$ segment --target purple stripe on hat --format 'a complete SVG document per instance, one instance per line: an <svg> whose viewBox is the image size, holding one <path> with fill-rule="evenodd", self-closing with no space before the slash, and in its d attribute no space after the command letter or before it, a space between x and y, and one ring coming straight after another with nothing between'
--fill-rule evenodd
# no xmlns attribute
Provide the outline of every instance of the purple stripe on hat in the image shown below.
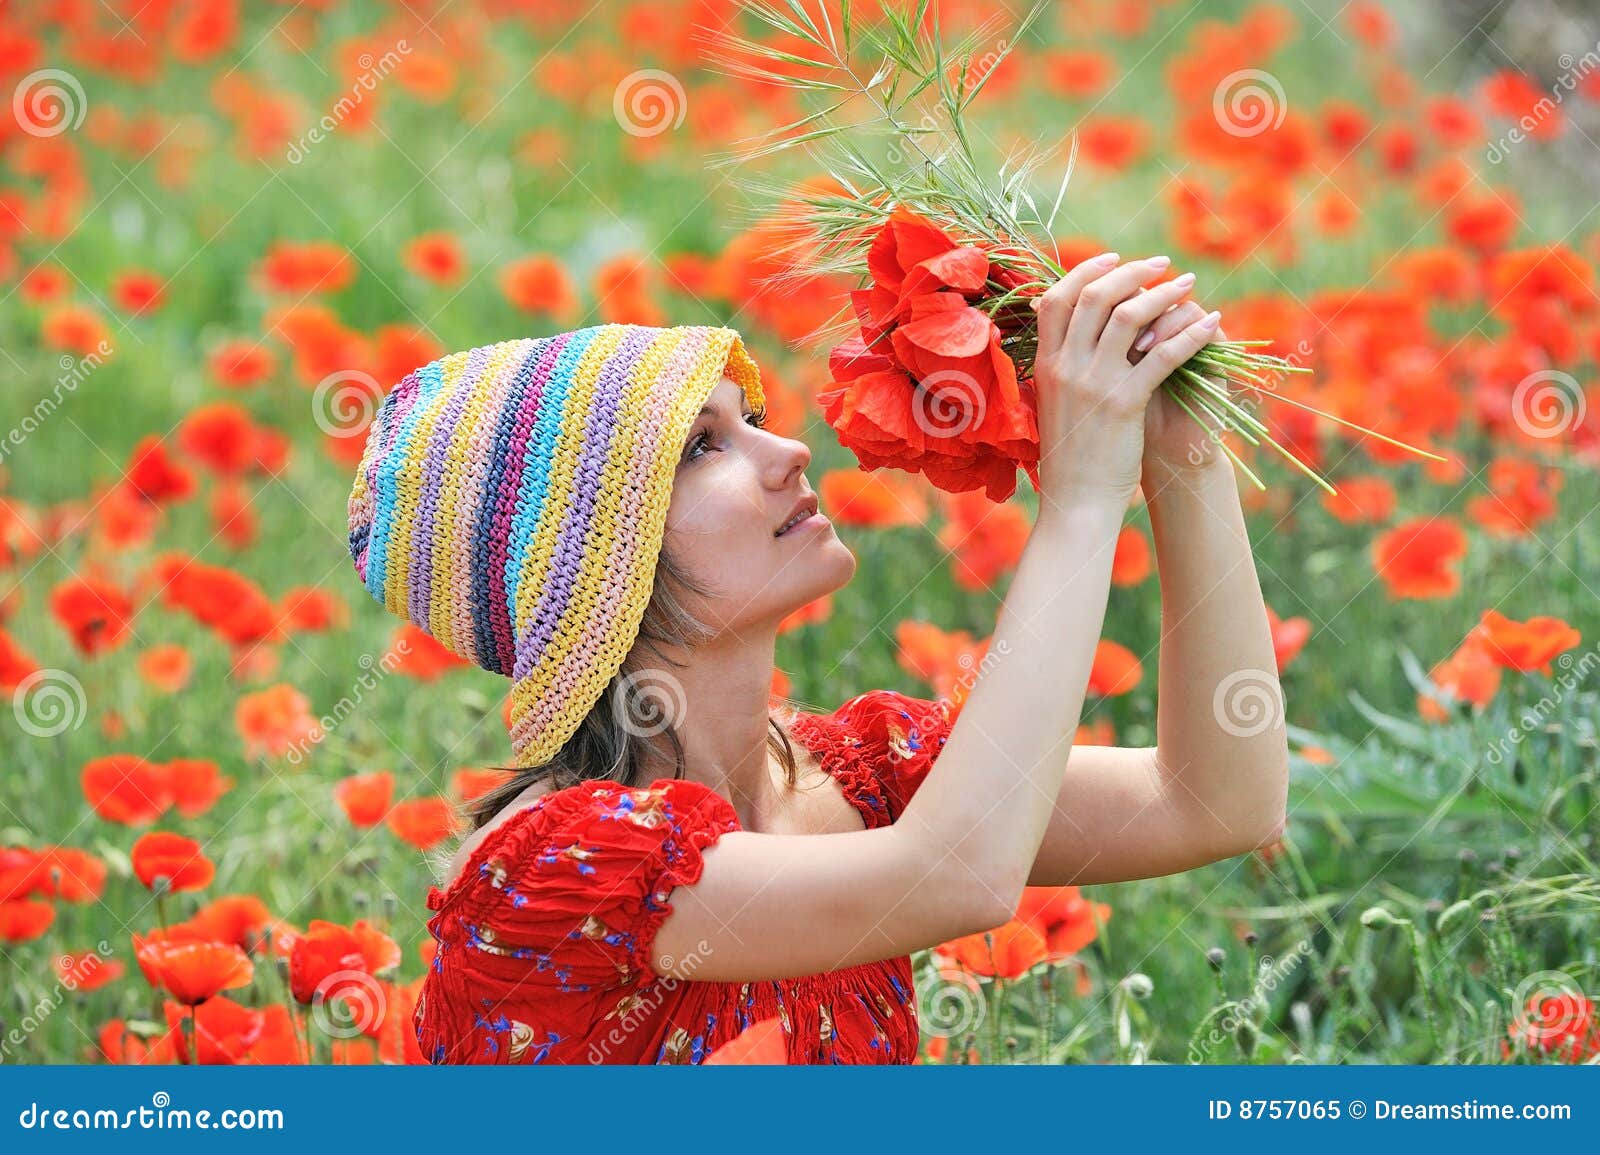
<svg viewBox="0 0 1600 1155"><path fill-rule="evenodd" d="M408 611L413 622L433 634L430 612L434 578L435 514L446 473L446 458L452 436L471 397L482 385L482 376L493 350L490 346L468 350L460 373L452 373L454 358L446 361L445 372L450 375L442 383L442 390L448 398L442 412L437 415L426 448L422 468L423 488L410 543L410 583ZM459 481L456 471L451 470L452 481Z"/></svg>
<svg viewBox="0 0 1600 1155"><path fill-rule="evenodd" d="M575 332L554 335L542 350L531 373L531 382L524 396L512 395L512 407L501 416L511 424L513 431L505 454L493 467L503 470L497 486L490 483L488 497L492 511L489 516L493 528L485 560L488 572L488 603L493 613L496 644L502 667L509 674L514 667L516 644L513 607L508 604L505 575L511 544L511 525L524 472L523 462L549 375Z"/></svg>
<svg viewBox="0 0 1600 1155"><path fill-rule="evenodd" d="M481 411L478 426L460 450L466 461L466 478L471 490L463 496L462 520L454 555L457 596L471 620L475 660L486 669L509 674L513 651L508 647L502 656L496 641L495 618L504 618L506 635L510 635L509 618L503 605L497 612L488 599L487 558L494 529L491 499L503 471L505 449L512 433L508 413L517 407L530 379L544 340L531 338L515 341L516 356L495 375Z"/></svg>
<svg viewBox="0 0 1600 1155"><path fill-rule="evenodd" d="M537 666L566 608L579 575L594 507L616 428L620 400L637 363L656 338L658 330L631 326L600 370L593 399L588 406L586 426L576 470L573 498L558 534L547 577L533 611L527 636L518 642L515 677L523 677Z"/></svg>

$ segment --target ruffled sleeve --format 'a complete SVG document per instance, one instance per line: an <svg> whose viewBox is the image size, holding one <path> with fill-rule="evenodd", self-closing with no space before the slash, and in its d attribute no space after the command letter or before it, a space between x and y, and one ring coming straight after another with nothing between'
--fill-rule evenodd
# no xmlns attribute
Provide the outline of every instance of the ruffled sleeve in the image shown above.
<svg viewBox="0 0 1600 1155"><path fill-rule="evenodd" d="M540 1061L559 1057L561 1041L581 1035L621 994L655 977L650 964L654 935L671 911L671 890L697 881L703 869L703 851L739 823L731 804L700 782L662 779L640 788L609 782L587 782L549 794L501 825L477 850L451 889L430 895L429 906L439 912L430 926L441 945L418 1017L419 1037L433 1062ZM533 1003L543 1010L535 1032L522 1022L500 1022L480 1009ZM524 1049L542 1045L557 1053L523 1056ZM502 1046L519 1053L499 1056Z"/></svg>
<svg viewBox="0 0 1600 1155"><path fill-rule="evenodd" d="M839 725L856 739L878 781L891 822L897 820L931 768L942 749L955 719L945 699L922 699L888 689L868 691L842 704L833 716Z"/></svg>

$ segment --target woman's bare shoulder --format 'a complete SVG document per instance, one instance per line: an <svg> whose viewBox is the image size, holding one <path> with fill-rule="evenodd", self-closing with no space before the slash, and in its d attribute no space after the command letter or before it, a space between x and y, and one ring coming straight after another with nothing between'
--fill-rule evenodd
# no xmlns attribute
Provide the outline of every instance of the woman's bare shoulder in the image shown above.
<svg viewBox="0 0 1600 1155"><path fill-rule="evenodd" d="M446 888L454 884L463 869L481 845L503 826L538 799L556 790L553 778L546 776L533 782L506 805L484 825L465 836L445 867L442 885Z"/></svg>

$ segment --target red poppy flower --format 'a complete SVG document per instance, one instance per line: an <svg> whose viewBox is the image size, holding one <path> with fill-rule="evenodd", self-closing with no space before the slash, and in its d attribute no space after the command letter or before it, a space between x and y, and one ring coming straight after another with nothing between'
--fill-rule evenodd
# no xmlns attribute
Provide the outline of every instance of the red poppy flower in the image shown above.
<svg viewBox="0 0 1600 1155"><path fill-rule="evenodd" d="M393 671L423 681L432 681L449 670L468 665L467 661L445 647L429 634L412 623L408 622L397 628L388 651L396 656L392 666Z"/></svg>
<svg viewBox="0 0 1600 1155"><path fill-rule="evenodd" d="M1119 696L1130 692L1139 685L1143 675L1142 665L1132 651L1113 641L1103 639L1097 644L1088 684L1088 692L1104 696Z"/></svg>
<svg viewBox="0 0 1600 1155"><path fill-rule="evenodd" d="M177 810L183 817L196 817L206 812L225 793L233 787L234 780L221 774L219 767L214 761L202 759L174 759L165 766L169 786Z"/></svg>
<svg viewBox="0 0 1600 1155"><path fill-rule="evenodd" d="M263 1033L266 1018L262 1011L245 1007L219 994L195 1006L182 1006L173 1002L164 1002L163 1009L178 1061L182 1063L197 1062L201 1065L233 1065L243 1062ZM195 1056L190 1056L183 1019L193 1017L192 1031L195 1042Z"/></svg>
<svg viewBox="0 0 1600 1155"><path fill-rule="evenodd" d="M242 695L235 704L235 725L245 742L245 757L285 755L293 748L314 743L321 735L320 722L309 713L309 700L292 685L281 683L258 692Z"/></svg>
<svg viewBox="0 0 1600 1155"><path fill-rule="evenodd" d="M1581 643L1581 634L1560 618L1548 616L1536 616L1524 622L1515 621L1492 609L1484 612L1477 628L1483 638L1486 655L1499 666L1521 672L1528 672L1536 669L1548 676L1552 673L1551 662L1559 655Z"/></svg>
<svg viewBox="0 0 1600 1155"><path fill-rule="evenodd" d="M1508 1028L1508 1037L1530 1050L1537 1050L1572 1063L1582 1062L1600 1053L1600 1027L1597 1023L1595 1005L1587 996L1574 992L1564 992L1559 994L1533 995Z"/></svg>
<svg viewBox="0 0 1600 1155"><path fill-rule="evenodd" d="M489 768L476 768L464 767L457 770L452 777L452 791L461 802L472 802L512 780L516 776L511 771Z"/></svg>
<svg viewBox="0 0 1600 1155"><path fill-rule="evenodd" d="M355 261L347 249L332 241L289 242L281 241L274 243L257 268L257 274L264 286L270 290L299 297L316 292L338 292L352 284L356 273Z"/></svg>
<svg viewBox="0 0 1600 1155"><path fill-rule="evenodd" d="M29 899L0 901L0 941L12 944L30 941L43 935L55 920L55 908L47 902Z"/></svg>
<svg viewBox="0 0 1600 1155"><path fill-rule="evenodd" d="M98 1049L108 1062L120 1065L152 1064L157 1065L169 1064L177 1060L172 1031L152 1036L136 1032L123 1019L112 1019L97 1032L96 1041Z"/></svg>
<svg viewBox="0 0 1600 1155"><path fill-rule="evenodd" d="M164 286L159 276L146 270L127 270L117 276L112 286L112 295L118 307L125 312L136 315L154 311L164 302Z"/></svg>
<svg viewBox="0 0 1600 1155"><path fill-rule="evenodd" d="M1126 526L1120 532L1116 543L1112 565L1111 583L1118 586L1132 586L1141 583L1150 575L1152 568L1152 555L1149 541L1142 531L1132 526Z"/></svg>
<svg viewBox="0 0 1600 1155"><path fill-rule="evenodd" d="M1480 630L1476 629L1467 635L1457 650L1430 670L1429 679L1448 695L1481 709L1495 696L1501 683L1501 668L1488 653L1484 635ZM1429 722L1444 722L1450 717L1446 707L1430 695L1418 693L1417 706L1420 715Z"/></svg>
<svg viewBox="0 0 1600 1155"><path fill-rule="evenodd" d="M344 972L366 972L366 961L360 937L349 928L321 920L313 920L305 933L297 937L289 954L289 978L292 997L299 1003L309 1005L319 989Z"/></svg>
<svg viewBox="0 0 1600 1155"><path fill-rule="evenodd" d="M928 510L926 498L914 479L881 470L869 472L858 468L845 468L826 471L822 476L819 492L822 506L836 524L881 528L918 525L925 521Z"/></svg>
<svg viewBox="0 0 1600 1155"><path fill-rule="evenodd" d="M1460 576L1453 564L1466 554L1467 538L1455 521L1442 517L1423 517L1409 520L1395 527L1376 540L1373 545L1373 562L1378 575L1385 583L1391 598L1409 598L1426 599L1448 597L1459 590Z"/></svg>
<svg viewBox="0 0 1600 1155"><path fill-rule="evenodd" d="M560 323L576 318L579 308L577 292L565 268L553 257L535 255L512 262L503 268L499 275L499 288L510 303L525 312L547 314Z"/></svg>
<svg viewBox="0 0 1600 1155"><path fill-rule="evenodd" d="M227 388L241 389L250 387L271 378L277 369L276 359L270 349L258 342L245 339L233 339L223 343L212 352L207 361L208 371L214 381Z"/></svg>
<svg viewBox="0 0 1600 1155"><path fill-rule="evenodd" d="M286 591L278 603L281 620L292 630L304 632L323 632L344 624L348 617L348 611L343 601L331 593L316 586L299 586Z"/></svg>
<svg viewBox="0 0 1600 1155"><path fill-rule="evenodd" d="M1267 605L1266 609L1274 650L1277 670L1281 674L1300 652L1311 636L1311 625L1308 619L1301 617L1294 617L1287 620L1280 619L1271 607Z"/></svg>
<svg viewBox="0 0 1600 1155"><path fill-rule="evenodd" d="M105 957L93 951L74 954L64 954L54 960L56 974L64 986L73 991L86 992L96 990L122 977L126 970L125 964L119 960Z"/></svg>
<svg viewBox="0 0 1600 1155"><path fill-rule="evenodd" d="M415 238L407 244L403 252L403 259L408 268L419 276L440 285L449 285L458 281L465 271L465 259L457 240L449 233L430 233Z"/></svg>
<svg viewBox="0 0 1600 1155"><path fill-rule="evenodd" d="M195 493L196 483L193 473L172 459L161 439L156 435L147 435L135 445L124 473L126 482L142 499L155 504L182 500Z"/></svg>
<svg viewBox="0 0 1600 1155"><path fill-rule="evenodd" d="M107 874L107 864L90 852L74 847L54 846L42 850L40 857L40 872L49 884L56 898L71 903L97 902L102 895Z"/></svg>
<svg viewBox="0 0 1600 1155"><path fill-rule="evenodd" d="M113 583L94 577L73 577L62 581L52 590L50 600L51 613L68 632L75 647L84 655L95 655L116 648L129 636L135 608L131 599Z"/></svg>
<svg viewBox="0 0 1600 1155"><path fill-rule="evenodd" d="M967 972L978 976L1016 979L1050 958L1050 951L1045 938L1033 924L1017 919L1013 919L994 930L966 936L944 943L935 948L937 952L949 958Z"/></svg>
<svg viewBox="0 0 1600 1155"><path fill-rule="evenodd" d="M393 796L394 784L393 775L387 771L380 771L369 774L350 776L340 781L334 788L334 797L351 824L359 828L369 828L382 821L389 811Z"/></svg>
<svg viewBox="0 0 1600 1155"><path fill-rule="evenodd" d="M249 958L237 947L219 943L159 940L144 941L138 949L136 957L145 973L182 1005L193 1006L202 1003L223 991L247 985L253 978L254 968Z"/></svg>
<svg viewBox="0 0 1600 1155"><path fill-rule="evenodd" d="M975 492L941 495L940 504L947 520L939 531L938 540L951 554L951 570L957 584L965 590L986 591L1018 564L1031 531L1032 521L1020 505L1009 501L997 503Z"/></svg>
<svg viewBox="0 0 1600 1155"><path fill-rule="evenodd" d="M1113 909L1108 905L1086 899L1077 886L1056 887L1025 887L1016 918L1033 926L1044 937L1051 961L1060 961L1080 952L1097 938L1100 925L1110 918Z"/></svg>
<svg viewBox="0 0 1600 1155"><path fill-rule="evenodd" d="M395 804L386 817L387 824L392 832L403 841L421 850L428 850L456 832L458 825L454 808L447 798L431 796L406 800Z"/></svg>
<svg viewBox="0 0 1600 1155"><path fill-rule="evenodd" d="M200 937L213 941L228 943L247 950L258 943L262 933L272 921L272 916L263 901L254 895L240 894L219 897L200 909L185 924Z"/></svg>
<svg viewBox="0 0 1600 1155"><path fill-rule="evenodd" d="M165 768L132 754L117 754L94 759L84 765L81 775L81 785L86 800L99 816L109 821L132 825L140 825L153 821L170 806L172 799Z"/></svg>
<svg viewBox="0 0 1600 1155"><path fill-rule="evenodd" d="M0 690L13 691L25 680L38 672L40 667L14 640L4 629L0 629Z"/></svg>
<svg viewBox="0 0 1600 1155"><path fill-rule="evenodd" d="M168 890L177 892L202 889L213 881L215 867L202 851L199 842L172 832L152 832L139 837L131 852L131 862L135 874L145 886L155 889L158 879L165 879Z"/></svg>
<svg viewBox="0 0 1600 1155"><path fill-rule="evenodd" d="M839 344L829 356L834 386L817 394L824 417L866 470L887 466L925 474L937 487L953 493L984 488L992 500L1002 501L1015 490L1017 467L1023 467L1037 488L1037 425L1031 394L1017 379L1015 365L1000 346L1001 332L991 317L967 303L966 295L982 293L992 276L987 252L973 245L960 245L924 217L900 205L874 237L866 258L873 283L850 294L862 333Z"/></svg>
<svg viewBox="0 0 1600 1155"><path fill-rule="evenodd" d="M140 676L154 689L170 694L182 690L188 681L192 665L189 653L182 645L175 643L161 643L151 647L140 654L136 664Z"/></svg>

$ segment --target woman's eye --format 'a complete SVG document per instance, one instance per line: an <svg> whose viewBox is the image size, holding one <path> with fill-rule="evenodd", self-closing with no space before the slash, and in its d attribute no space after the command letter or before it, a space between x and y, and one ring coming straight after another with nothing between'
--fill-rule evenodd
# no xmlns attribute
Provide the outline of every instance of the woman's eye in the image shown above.
<svg viewBox="0 0 1600 1155"><path fill-rule="evenodd" d="M684 461L696 460L702 455L700 451L709 444L711 436L709 431L702 431L692 437L685 447ZM744 414L744 421L756 428L764 428L766 424L765 415L752 412Z"/></svg>

